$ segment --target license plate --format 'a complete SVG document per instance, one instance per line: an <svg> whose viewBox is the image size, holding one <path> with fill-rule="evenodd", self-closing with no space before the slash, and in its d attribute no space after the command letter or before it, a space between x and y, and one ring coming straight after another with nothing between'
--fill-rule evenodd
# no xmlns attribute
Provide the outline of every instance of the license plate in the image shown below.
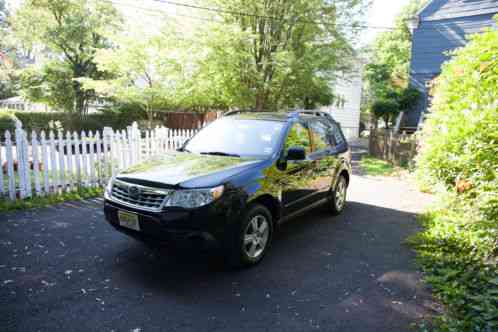
<svg viewBox="0 0 498 332"><path fill-rule="evenodd" d="M136 214L123 211L118 211L118 218L120 226L121 226L138 231L140 231L140 227L138 219L138 215Z"/></svg>

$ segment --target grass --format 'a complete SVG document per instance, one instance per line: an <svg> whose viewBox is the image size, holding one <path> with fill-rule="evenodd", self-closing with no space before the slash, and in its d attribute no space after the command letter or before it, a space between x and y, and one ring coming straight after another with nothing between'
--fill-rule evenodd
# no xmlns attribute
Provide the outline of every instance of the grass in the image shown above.
<svg viewBox="0 0 498 332"><path fill-rule="evenodd" d="M101 196L103 193L103 189L99 188L83 188L76 191L64 193L56 195L50 195L39 197L35 197L27 199L11 201L6 199L0 200L0 213L5 212L28 209L44 207L67 201L76 201Z"/></svg>
<svg viewBox="0 0 498 332"><path fill-rule="evenodd" d="M486 217L477 209L469 205L460 195L447 193L438 207L424 214L419 218L425 230L408 240L417 251L417 260L424 273L425 281L430 284L433 292L436 297L445 307L442 314L436 317L432 323L433 327L432 331L443 332L451 332L498 331L498 219L491 217Z"/></svg>
<svg viewBox="0 0 498 332"><path fill-rule="evenodd" d="M375 176L394 176L399 174L402 168L393 166L388 162L377 158L366 156L361 159L359 164L361 168L366 175Z"/></svg>

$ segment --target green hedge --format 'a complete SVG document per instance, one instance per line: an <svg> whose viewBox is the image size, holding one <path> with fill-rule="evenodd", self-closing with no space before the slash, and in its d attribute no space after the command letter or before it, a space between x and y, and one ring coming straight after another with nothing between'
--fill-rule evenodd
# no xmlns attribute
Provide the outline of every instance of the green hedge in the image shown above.
<svg viewBox="0 0 498 332"><path fill-rule="evenodd" d="M472 332L477 331L498 331L498 93L498 30L490 31L473 37L467 46L456 52L452 60L444 65L434 91L433 107L421 135L420 153L417 159L417 174L422 184L440 193L442 204L436 209L424 216L425 230L413 239L419 259L436 296L446 305L445 313L436 320L438 331Z"/></svg>
<svg viewBox="0 0 498 332"><path fill-rule="evenodd" d="M15 129L15 119L21 120L24 129L31 133L32 130L39 131L60 128L71 131L94 131L101 130L105 127L111 127L118 130L124 129L134 121L142 121L145 117L143 113L134 109L125 109L105 110L98 113L89 114L83 119L77 119L69 114L61 112L24 112L5 110L0 110L0 133L6 130L11 130Z"/></svg>
<svg viewBox="0 0 498 332"><path fill-rule="evenodd" d="M3 132L7 130L11 131L15 130L15 122L17 118L16 117L13 112L6 110L0 110L0 135L3 135Z"/></svg>

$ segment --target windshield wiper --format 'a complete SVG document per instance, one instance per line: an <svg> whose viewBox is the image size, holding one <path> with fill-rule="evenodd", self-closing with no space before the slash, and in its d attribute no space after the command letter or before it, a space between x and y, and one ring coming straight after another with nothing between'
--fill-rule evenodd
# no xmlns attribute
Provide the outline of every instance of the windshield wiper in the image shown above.
<svg viewBox="0 0 498 332"><path fill-rule="evenodd" d="M211 151L207 152L200 152L200 154L207 155L224 156L231 157L235 157L240 158L240 155L216 151Z"/></svg>

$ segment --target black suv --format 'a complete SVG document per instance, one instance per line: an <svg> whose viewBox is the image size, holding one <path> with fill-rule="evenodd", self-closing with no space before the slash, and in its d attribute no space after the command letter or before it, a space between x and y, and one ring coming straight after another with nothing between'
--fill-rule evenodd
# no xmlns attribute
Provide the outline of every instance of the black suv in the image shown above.
<svg viewBox="0 0 498 332"><path fill-rule="evenodd" d="M105 215L110 224L120 231L144 241L171 244L182 244L208 246L215 244L222 249L231 264L240 266L255 264L263 258L269 247L274 233L279 224L302 212L322 204L327 204L332 214L337 215L344 209L351 171L351 156L349 148L340 127L329 114L321 112L298 111L291 113L250 113L238 112L230 113L208 125L189 140L177 151L155 157L122 172L109 182L105 192Z"/></svg>

